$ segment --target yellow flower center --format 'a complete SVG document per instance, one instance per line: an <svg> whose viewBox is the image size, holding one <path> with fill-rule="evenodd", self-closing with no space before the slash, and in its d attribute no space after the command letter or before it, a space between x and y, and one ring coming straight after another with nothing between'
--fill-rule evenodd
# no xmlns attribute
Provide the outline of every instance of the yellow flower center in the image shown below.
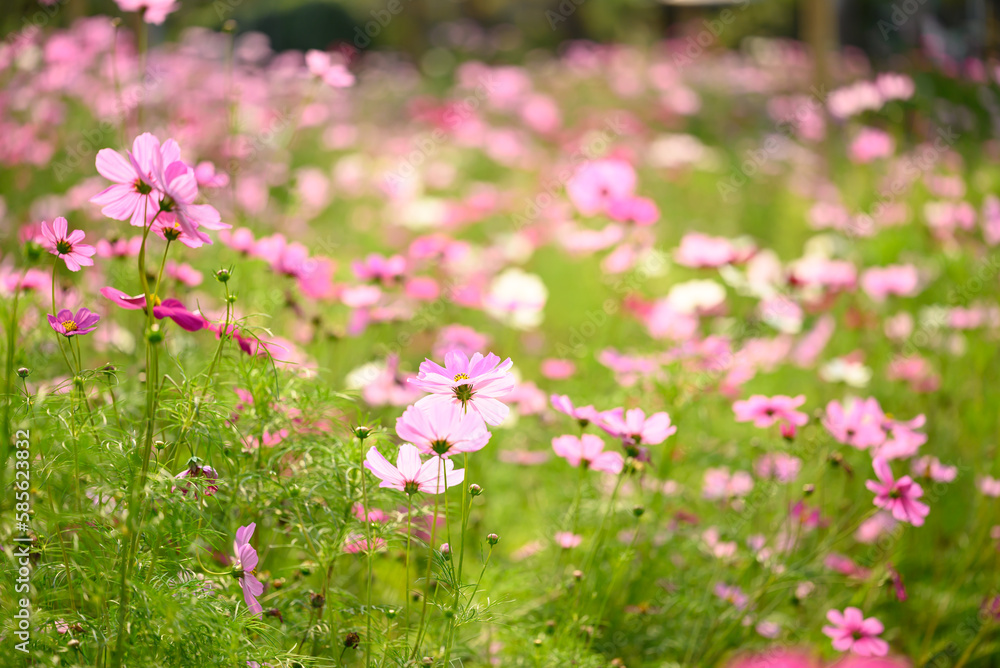
<svg viewBox="0 0 1000 668"><path fill-rule="evenodd" d="M67 320L62 323L65 332L72 332L78 330L78 325L72 320Z"/></svg>
<svg viewBox="0 0 1000 668"><path fill-rule="evenodd" d="M462 373L458 374L454 376L454 381L457 382L460 380L468 380L469 378L468 374Z"/></svg>

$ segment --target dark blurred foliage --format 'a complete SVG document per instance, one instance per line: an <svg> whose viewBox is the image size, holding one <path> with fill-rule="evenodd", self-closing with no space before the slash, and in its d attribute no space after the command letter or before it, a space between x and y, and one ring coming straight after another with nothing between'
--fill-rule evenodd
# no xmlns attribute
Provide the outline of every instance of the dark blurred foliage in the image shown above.
<svg viewBox="0 0 1000 668"><path fill-rule="evenodd" d="M732 0L728 3L698 0L344 0L181 0L182 8L170 16L166 24L153 30L154 38L164 39L191 25L219 28L228 20L235 20L238 32L254 30L267 33L276 49L330 48L344 42L359 48L391 48L418 55L435 46L469 46L488 56L498 51L521 54L534 48L554 49L569 39L647 43L665 36L683 37L702 30L728 10L735 18L715 40L717 47L737 47L746 36L804 37L802 17L807 4L827 4L836 20L826 28L836 44L857 46L878 61L921 45L931 44L955 58L995 55L1000 45L1000 0ZM121 15L113 0L54 0L56 4L47 8L36 0L1 0L0 29L6 36L33 22L48 27L66 25L79 16L99 14ZM463 34L483 34L479 44L456 45L448 26L476 26Z"/></svg>

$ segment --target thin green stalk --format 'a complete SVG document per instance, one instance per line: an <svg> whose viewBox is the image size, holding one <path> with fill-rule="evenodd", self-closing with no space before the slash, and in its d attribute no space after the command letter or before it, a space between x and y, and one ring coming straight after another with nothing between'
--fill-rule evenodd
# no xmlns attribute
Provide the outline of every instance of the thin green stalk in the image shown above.
<svg viewBox="0 0 1000 668"><path fill-rule="evenodd" d="M412 494L407 494L407 512L405 566L404 593L404 622L406 645L408 649L409 643L409 617L410 601L409 586L410 568L411 530Z"/></svg>
<svg viewBox="0 0 1000 668"><path fill-rule="evenodd" d="M372 594L373 572L373 555L374 547L371 532L371 523L368 518L369 508L367 492L365 461L364 438L359 437L360 450L362 462L360 467L363 507L363 514L366 531L367 581L367 595L366 620L367 634L365 640L365 666L370 667L370 663L372 639Z"/></svg>
<svg viewBox="0 0 1000 668"><path fill-rule="evenodd" d="M145 435L140 457L140 474L134 482L130 491L130 501L125 533L128 537L128 543L123 556L119 589L118 635L111 662L112 668L121 668L124 659L126 632L129 615L129 584L139 543L143 511L144 493L152 447L157 399L158 360L155 345L149 340L149 336L144 336L146 353L146 384ZM145 227L138 257L138 269L146 304L146 329L148 334L154 322L153 306L145 262L148 234L160 213L159 210Z"/></svg>
<svg viewBox="0 0 1000 668"><path fill-rule="evenodd" d="M429 599L436 538L437 521L439 505L442 461L439 457L437 478L435 486L435 501L429 548L428 563L425 585L425 593L422 605L420 620L418 626L415 643L411 659L415 658L419 652L424 632L428 599Z"/></svg>
<svg viewBox="0 0 1000 668"><path fill-rule="evenodd" d="M449 621L446 656L446 666L453 643L461 591L467 526L469 517L471 513L471 492L467 488L462 495L462 517L460 539L460 549L457 573L455 580L456 584L452 616ZM464 453L464 469L468 474L468 453Z"/></svg>

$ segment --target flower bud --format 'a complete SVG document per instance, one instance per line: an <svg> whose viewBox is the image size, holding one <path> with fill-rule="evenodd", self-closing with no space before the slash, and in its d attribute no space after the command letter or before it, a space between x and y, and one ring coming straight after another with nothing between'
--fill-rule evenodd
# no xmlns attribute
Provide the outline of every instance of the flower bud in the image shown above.
<svg viewBox="0 0 1000 668"><path fill-rule="evenodd" d="M22 378L26 378L31 373L30 369L25 367L21 367L17 369L17 373L18 377Z"/></svg>
<svg viewBox="0 0 1000 668"><path fill-rule="evenodd" d="M451 559L451 546L447 543L443 543L440 548L440 552L443 558L447 561Z"/></svg>
<svg viewBox="0 0 1000 668"><path fill-rule="evenodd" d="M483 490L481 486L477 484L471 484L469 487L469 492L471 496L476 497L480 496L482 494Z"/></svg>
<svg viewBox="0 0 1000 668"><path fill-rule="evenodd" d="M371 428L364 426L359 425L353 428L354 435L361 441L363 441L370 436L372 432Z"/></svg>
<svg viewBox="0 0 1000 668"><path fill-rule="evenodd" d="M228 282L231 276L230 270L224 268L219 270L215 274L216 280L222 283Z"/></svg>
<svg viewBox="0 0 1000 668"><path fill-rule="evenodd" d="M33 240L31 240L25 243L24 252L25 256L29 263L37 262L42 257L44 250L40 244Z"/></svg>
<svg viewBox="0 0 1000 668"><path fill-rule="evenodd" d="M358 647L360 643L360 637L358 633L354 632L350 632L345 635L344 642L344 647L349 649L353 649Z"/></svg>
<svg viewBox="0 0 1000 668"><path fill-rule="evenodd" d="M790 441L794 441L797 431L795 425L787 422L783 422L780 427L780 431L781 435L785 440Z"/></svg>
<svg viewBox="0 0 1000 668"><path fill-rule="evenodd" d="M812 495L815 491L815 485L811 484L807 484L803 486L803 494L808 496Z"/></svg>
<svg viewBox="0 0 1000 668"><path fill-rule="evenodd" d="M582 579L584 575L583 571L576 569L578 570L574 570L572 575L574 579L578 581L582 580Z"/></svg>
<svg viewBox="0 0 1000 668"><path fill-rule="evenodd" d="M500 538L497 534L493 533L489 533L487 537L487 541L490 546L494 546L499 542Z"/></svg>
<svg viewBox="0 0 1000 668"><path fill-rule="evenodd" d="M227 304L235 304L237 301L237 297L235 294L231 294L226 297Z"/></svg>
<svg viewBox="0 0 1000 668"><path fill-rule="evenodd" d="M313 608L318 609L322 608L325 603L325 596L319 593L310 593L310 603Z"/></svg>
<svg viewBox="0 0 1000 668"><path fill-rule="evenodd" d="M153 344L157 344L163 341L164 337L164 334L158 323L155 323L146 330L146 338L149 343Z"/></svg>
<svg viewBox="0 0 1000 668"><path fill-rule="evenodd" d="M635 506L633 509L633 515L637 518L641 517L644 514L645 510L643 506Z"/></svg>

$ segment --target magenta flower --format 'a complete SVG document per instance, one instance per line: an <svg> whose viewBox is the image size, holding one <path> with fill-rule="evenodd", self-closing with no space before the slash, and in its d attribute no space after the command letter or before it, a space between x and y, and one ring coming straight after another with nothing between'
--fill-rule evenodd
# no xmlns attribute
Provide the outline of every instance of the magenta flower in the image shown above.
<svg viewBox="0 0 1000 668"><path fill-rule="evenodd" d="M419 451L413 444L405 443L399 447L396 467L389 463L373 445L367 454L364 466L383 482L378 486L402 491L409 495L419 492L437 494L446 491L445 481L449 487L463 483L465 469L454 470L454 461L433 457L425 462L421 462Z"/></svg>
<svg viewBox="0 0 1000 668"><path fill-rule="evenodd" d="M832 639L832 647L840 652L849 651L860 656L884 656L888 653L889 647L887 642L877 637L883 632L885 626L876 618L864 618L862 611L855 607L848 607L842 612L835 610L828 611L827 618L833 625L822 627L823 633Z"/></svg>
<svg viewBox="0 0 1000 668"><path fill-rule="evenodd" d="M143 227L158 213L161 194L154 186L152 174L153 168L153 156L165 152L169 161L178 160L180 156L179 148L174 140L169 140L161 147L160 140L150 133L143 133L134 139L131 153L127 151L127 159L113 149L103 149L97 153L96 164L98 173L114 183L90 199L93 203L103 206L102 213L109 218L122 221L128 220L132 226Z"/></svg>
<svg viewBox="0 0 1000 668"><path fill-rule="evenodd" d="M572 467L579 467L582 463L584 467L599 471L616 474L622 472L624 461L623 456L617 452L604 452L604 441L598 436L591 434L585 434L580 437L565 435L553 438L552 445L556 454L565 459Z"/></svg>
<svg viewBox="0 0 1000 668"><path fill-rule="evenodd" d="M923 495L923 489L908 476L896 480L887 461L878 456L873 462L873 467L879 481L866 481L866 487L875 494L874 505L890 511L895 519L911 523L914 526L920 526L924 523L924 519L929 513L929 506L916 500Z"/></svg>
<svg viewBox="0 0 1000 668"><path fill-rule="evenodd" d="M445 366L441 367L430 360L426 360L420 365L418 377L407 380L418 388L432 394L417 401L417 405L437 403L456 403L466 409L471 408L479 414L488 425L500 425L509 414L509 408L499 400L514 390L515 381L510 372L513 363L509 358L501 363L499 357L491 353L484 356L477 352L469 359L463 352L456 350L445 354Z"/></svg>
<svg viewBox="0 0 1000 668"><path fill-rule="evenodd" d="M81 230L68 231L68 223L64 217L56 217L51 224L43 221L41 225L42 245L50 253L62 259L70 271L79 271L82 266L93 266L92 256L96 254L96 247L81 243L85 237L85 233Z"/></svg>
<svg viewBox="0 0 1000 668"><path fill-rule="evenodd" d="M584 427L591 423L596 423L600 418L599 412L591 405L576 408L570 398L566 395L553 395L550 396L550 401L554 409L567 415L577 420L582 427Z"/></svg>
<svg viewBox="0 0 1000 668"><path fill-rule="evenodd" d="M200 315L192 312L185 308L179 300L171 298L160 301L154 297L154 317L158 319L170 318L181 328L191 332L199 330L208 326L207 321ZM101 294L114 302L122 308L129 310L136 310L145 309L145 299L144 295L130 296L115 288L107 286L101 289Z"/></svg>
<svg viewBox="0 0 1000 668"><path fill-rule="evenodd" d="M767 428L776 423L789 424L801 427L808 422L808 414L795 410L806 402L806 398L803 394L793 397L778 395L771 397L760 395L754 395L745 400L738 401L733 404L733 408L737 422L752 422L757 428Z"/></svg>
<svg viewBox="0 0 1000 668"><path fill-rule="evenodd" d="M201 466L197 458L192 458L189 462L188 468L176 475L175 479L179 480L186 479L203 478L206 485L204 492L204 496L213 496L218 490L216 483L218 479L218 474L211 466ZM171 492L179 491L182 495L186 496L189 489L189 485L186 484L178 486L172 486ZM193 495L196 499L198 495L198 488L196 487L193 492Z"/></svg>
<svg viewBox="0 0 1000 668"><path fill-rule="evenodd" d="M244 593L244 598L252 614L258 614L262 613L262 607L256 597L263 593L263 584L254 577L254 570L258 562L258 555L256 551L249 543L255 529L255 522L237 529L234 545L234 560L232 574L237 578Z"/></svg>
<svg viewBox="0 0 1000 668"><path fill-rule="evenodd" d="M88 334L96 329L96 325L101 317L85 308L80 308L75 315L68 309L62 309L55 316L47 315L48 321L53 330L67 337Z"/></svg>
<svg viewBox="0 0 1000 668"><path fill-rule="evenodd" d="M642 409L637 408L626 411L622 408L618 408L602 412L598 424L602 429L610 435L622 439L628 446L649 445L657 445L676 432L677 428L671 425L670 416L665 412L659 412L647 417Z"/></svg>
<svg viewBox="0 0 1000 668"><path fill-rule="evenodd" d="M399 437L416 445L422 453L430 455L434 454L444 457L452 454L473 452L482 449L490 439L490 434L479 414L474 412L466 412L459 403L438 403L412 404L396 421L396 430Z"/></svg>

